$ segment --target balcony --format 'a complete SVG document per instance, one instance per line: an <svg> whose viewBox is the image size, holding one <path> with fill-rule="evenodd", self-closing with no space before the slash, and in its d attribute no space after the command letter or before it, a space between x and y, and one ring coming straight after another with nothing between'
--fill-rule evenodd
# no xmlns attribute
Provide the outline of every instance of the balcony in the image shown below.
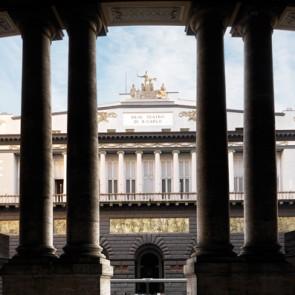
<svg viewBox="0 0 295 295"><path fill-rule="evenodd" d="M121 205L126 204L130 205L135 204L145 204L149 205L154 204L168 204L172 203L176 204L187 204L196 202L196 193L191 192L189 193L128 193L106 194L100 194L100 202L102 206L109 204L116 204ZM5 207L19 207L19 195L0 195L0 206ZM295 191L283 191L278 193L278 201L279 205L286 203L293 205L295 202ZM234 205L238 203L243 203L244 197L244 192L230 192L230 202ZM54 206L66 206L66 194L54 194L53 197L53 202Z"/></svg>

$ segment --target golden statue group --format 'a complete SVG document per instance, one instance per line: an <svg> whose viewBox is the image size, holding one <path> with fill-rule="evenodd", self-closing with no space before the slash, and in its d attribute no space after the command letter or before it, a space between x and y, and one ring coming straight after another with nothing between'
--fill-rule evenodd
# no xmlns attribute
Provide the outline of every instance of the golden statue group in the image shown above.
<svg viewBox="0 0 295 295"><path fill-rule="evenodd" d="M155 90L154 87L153 81L155 81L158 79L154 77L150 77L146 71L144 75L138 75L139 78L143 78L143 82L141 84L141 89L136 89L135 85L133 83L130 90L130 94L131 98L140 99L146 99L159 98L157 99L167 98L167 94L166 89L164 83L161 85L160 89Z"/></svg>

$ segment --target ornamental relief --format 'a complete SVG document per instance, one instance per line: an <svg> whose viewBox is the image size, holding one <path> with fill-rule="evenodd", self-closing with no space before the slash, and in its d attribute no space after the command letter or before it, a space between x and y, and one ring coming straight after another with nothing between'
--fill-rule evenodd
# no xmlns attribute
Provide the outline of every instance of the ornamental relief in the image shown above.
<svg viewBox="0 0 295 295"><path fill-rule="evenodd" d="M189 118L188 119L188 121L196 121L196 111L182 111L184 112L180 112L179 115L180 118L185 117Z"/></svg>
<svg viewBox="0 0 295 295"><path fill-rule="evenodd" d="M110 233L113 234L146 233L189 233L189 218L123 218L119 219L115 219L110 219Z"/></svg>
<svg viewBox="0 0 295 295"><path fill-rule="evenodd" d="M113 112L98 112L97 115L97 121L99 125L102 122L109 122L109 120L107 119L112 118L116 118L117 116L117 114Z"/></svg>

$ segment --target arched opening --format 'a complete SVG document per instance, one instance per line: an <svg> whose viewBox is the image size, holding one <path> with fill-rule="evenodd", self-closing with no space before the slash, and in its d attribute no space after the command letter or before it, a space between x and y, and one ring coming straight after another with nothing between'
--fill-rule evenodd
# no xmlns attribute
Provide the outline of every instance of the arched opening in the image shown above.
<svg viewBox="0 0 295 295"><path fill-rule="evenodd" d="M136 278L163 278L164 274L163 267L163 260L161 251L156 246L152 245L144 245L137 251L136 258ZM155 294L164 292L164 283L136 283L136 294Z"/></svg>

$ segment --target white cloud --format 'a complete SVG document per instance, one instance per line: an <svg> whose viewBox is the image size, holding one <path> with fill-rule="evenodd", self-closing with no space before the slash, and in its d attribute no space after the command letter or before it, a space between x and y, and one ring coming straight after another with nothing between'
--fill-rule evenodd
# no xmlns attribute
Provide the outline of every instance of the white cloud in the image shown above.
<svg viewBox="0 0 295 295"><path fill-rule="evenodd" d="M196 94L196 40L194 36L186 36L183 27L112 27L106 37L99 37L97 43L98 104L118 101L120 97L117 93L125 91L125 73L127 73L127 92L134 82L138 88L142 80L137 78L137 74L142 74L147 70L149 74L157 78L156 87L158 87L164 82L168 91L180 91L179 98L195 100ZM280 110L295 106L295 32L275 32L273 36L275 94L276 110ZM0 112L11 112L20 113L21 77L21 37L0 39ZM225 37L225 54L227 101L227 108L243 109L243 42L241 38L232 38L227 30ZM52 103L54 111L66 110L67 102L67 71L68 39L65 35L64 41L53 41L52 48Z"/></svg>

